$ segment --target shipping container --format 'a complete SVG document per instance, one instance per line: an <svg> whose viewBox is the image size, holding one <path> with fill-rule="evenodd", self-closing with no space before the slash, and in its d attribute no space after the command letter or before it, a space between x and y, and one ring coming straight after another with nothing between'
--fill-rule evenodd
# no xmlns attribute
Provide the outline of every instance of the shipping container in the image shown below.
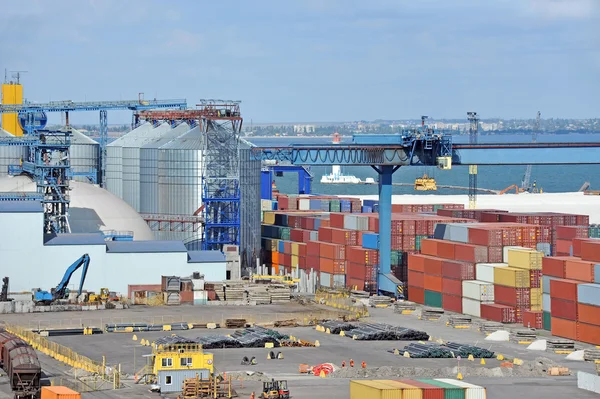
<svg viewBox="0 0 600 399"><path fill-rule="evenodd" d="M579 282L573 280L559 279L554 279L550 281L550 295L554 298L563 299L568 301L577 302L578 294L578 288Z"/></svg>
<svg viewBox="0 0 600 399"><path fill-rule="evenodd" d="M600 326L600 307L581 303L577 303L577 315L579 323L584 323L593 325Z"/></svg>
<svg viewBox="0 0 600 399"><path fill-rule="evenodd" d="M542 310L545 311L550 312L551 310L551 298L550 294L548 294L544 293L543 295L542 293Z"/></svg>
<svg viewBox="0 0 600 399"><path fill-rule="evenodd" d="M530 307L531 297L531 292L529 288L518 288L499 285L495 284L494 288L495 302L498 303L518 307Z"/></svg>
<svg viewBox="0 0 600 399"><path fill-rule="evenodd" d="M567 279L580 281L585 282L593 283L595 280L595 263L587 261L580 260L576 258L565 261L565 278Z"/></svg>
<svg viewBox="0 0 600 399"><path fill-rule="evenodd" d="M67 387L63 386L45 386L41 388L41 399L81 399L81 394Z"/></svg>
<svg viewBox="0 0 600 399"><path fill-rule="evenodd" d="M504 263L478 263L476 266L476 272L475 276L477 280L492 283L494 283L494 269L498 267L508 267L508 264Z"/></svg>
<svg viewBox="0 0 600 399"><path fill-rule="evenodd" d="M460 280L473 280L476 278L475 267L475 263L462 262L456 261L444 260L442 263L442 277Z"/></svg>
<svg viewBox="0 0 600 399"><path fill-rule="evenodd" d="M494 303L485 303L481 305L481 313L480 317L485 319L494 321L502 323L516 323L516 313L515 308L511 306L498 304Z"/></svg>
<svg viewBox="0 0 600 399"><path fill-rule="evenodd" d="M415 287L410 285L408 287L408 299L413 302L421 304L425 304L424 289L419 287Z"/></svg>
<svg viewBox="0 0 600 399"><path fill-rule="evenodd" d="M471 262L476 263L485 263L489 261L489 257L488 248L484 246L457 243L454 247L455 256L455 260Z"/></svg>
<svg viewBox="0 0 600 399"><path fill-rule="evenodd" d="M320 272L319 275L320 285L323 287L332 288L333 280L332 282L332 277L330 273L322 272Z"/></svg>
<svg viewBox="0 0 600 399"><path fill-rule="evenodd" d="M529 249L510 248L506 251L508 252L507 262L510 267L514 267L522 269L533 270L542 270L542 261L543 257L542 253L535 250Z"/></svg>
<svg viewBox="0 0 600 399"><path fill-rule="evenodd" d="M580 322L577 325L577 340L579 341L596 345L600 345L600 326L596 325L592 325Z"/></svg>
<svg viewBox="0 0 600 399"><path fill-rule="evenodd" d="M543 314L543 329L547 331L551 331L551 313L548 311L544 311Z"/></svg>
<svg viewBox="0 0 600 399"><path fill-rule="evenodd" d="M408 269L420 272L424 272L425 268L425 258L423 255L415 254L409 254L408 257Z"/></svg>
<svg viewBox="0 0 600 399"><path fill-rule="evenodd" d="M408 275L407 282L409 285L421 288L424 288L424 274L420 272L412 270L408 270ZM444 286L442 282L442 290Z"/></svg>
<svg viewBox="0 0 600 399"><path fill-rule="evenodd" d="M442 278L443 277L439 276L432 275L425 273L424 276L424 289L427 291L434 291L440 293L442 292Z"/></svg>
<svg viewBox="0 0 600 399"><path fill-rule="evenodd" d="M437 380L465 389L465 399L486 399L487 397L486 388L476 385L457 380L451 379L437 379Z"/></svg>
<svg viewBox="0 0 600 399"><path fill-rule="evenodd" d="M364 233L362 236L362 247L366 249L371 249L378 250L379 248L379 235L376 233Z"/></svg>
<svg viewBox="0 0 600 399"><path fill-rule="evenodd" d="M494 302L494 285L490 283L476 280L464 280L462 283L462 291L463 297L478 301L489 302Z"/></svg>
<svg viewBox="0 0 600 399"><path fill-rule="evenodd" d="M592 261L597 263L600 262L600 239L590 239L585 241L581 242L581 257L583 260Z"/></svg>
<svg viewBox="0 0 600 399"><path fill-rule="evenodd" d="M559 337L566 338L573 340L577 340L577 324L575 321L560 319L561 318L551 317L551 331L552 335Z"/></svg>
<svg viewBox="0 0 600 399"><path fill-rule="evenodd" d="M577 303L573 301L568 301L561 299L551 297L551 312L552 316L562 319L567 320L577 321Z"/></svg>
<svg viewBox="0 0 600 399"><path fill-rule="evenodd" d="M402 399L423 399L422 389L402 382L398 380L380 380L390 386L395 387L402 390Z"/></svg>
<svg viewBox="0 0 600 399"><path fill-rule="evenodd" d="M486 303L486 302L483 302L475 300L466 297L462 297L462 313L468 315L474 316L477 317L481 317L481 307L482 303ZM488 302L487 303L491 303L492 302Z"/></svg>
<svg viewBox="0 0 600 399"><path fill-rule="evenodd" d="M401 388L395 387L377 380L352 380L350 383L350 399L362 399L366 398L381 399L403 399L403 391Z"/></svg>
<svg viewBox="0 0 600 399"><path fill-rule="evenodd" d="M445 292L442 295L442 304L443 309L449 311L457 313L463 313L462 302L462 297L458 295L452 295Z"/></svg>
<svg viewBox="0 0 600 399"><path fill-rule="evenodd" d="M596 306L600 306L600 284L579 284L577 287L577 301L580 303ZM554 291L552 291L551 295L554 295Z"/></svg>
<svg viewBox="0 0 600 399"><path fill-rule="evenodd" d="M442 292L447 294L454 295L461 297L462 297L462 280L451 279L449 278L444 277L442 280Z"/></svg>
<svg viewBox="0 0 600 399"><path fill-rule="evenodd" d="M417 381L432 385L437 386L444 389L444 399L465 399L465 389L457 386L445 383L437 380L431 379L418 379Z"/></svg>
<svg viewBox="0 0 600 399"><path fill-rule="evenodd" d="M494 283L500 285L512 287L523 288L528 288L530 285L530 279L529 272L526 270L509 267L502 268L494 268Z"/></svg>
<svg viewBox="0 0 600 399"><path fill-rule="evenodd" d="M425 305L439 308L442 308L443 304L442 298L442 294L439 292L432 291L428 290L424 290L424 303Z"/></svg>

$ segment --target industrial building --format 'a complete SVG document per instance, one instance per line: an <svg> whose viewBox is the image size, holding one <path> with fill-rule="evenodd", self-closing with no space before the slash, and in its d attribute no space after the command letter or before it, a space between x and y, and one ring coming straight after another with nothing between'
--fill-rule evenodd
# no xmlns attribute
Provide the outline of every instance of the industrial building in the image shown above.
<svg viewBox="0 0 600 399"><path fill-rule="evenodd" d="M127 284L156 284L164 274L187 276L195 272L202 273L207 281L220 281L226 278L226 267L225 256L219 251L188 251L181 241L106 241L102 233L80 233L47 235L43 234L44 213L41 203L37 201L5 201L0 203L0 252L5 271L10 277L11 292L27 291L38 287L47 289L58 283L67 267L84 254L90 254L90 264L84 288L95 292L102 287L108 287L112 290L121 293L127 293ZM109 194L100 198L100 202L112 198L116 199L105 204L107 208L112 208L115 215L132 213L125 207L113 196ZM72 282L79 282L78 271L73 277ZM84 182L74 186L93 187ZM104 190L97 188L100 193Z"/></svg>

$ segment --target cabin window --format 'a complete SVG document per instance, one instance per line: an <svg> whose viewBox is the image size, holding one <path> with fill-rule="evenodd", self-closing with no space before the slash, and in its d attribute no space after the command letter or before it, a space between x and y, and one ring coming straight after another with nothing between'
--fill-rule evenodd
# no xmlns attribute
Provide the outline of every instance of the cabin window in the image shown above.
<svg viewBox="0 0 600 399"><path fill-rule="evenodd" d="M172 367L172 358L163 358L162 361L162 367Z"/></svg>
<svg viewBox="0 0 600 399"><path fill-rule="evenodd" d="M190 357L186 357L188 358L180 358L180 364L183 368L184 367L192 366L192 358Z"/></svg>
<svg viewBox="0 0 600 399"><path fill-rule="evenodd" d="M168 385L172 385L172 376L168 376L170 375L166 376L165 377L165 384Z"/></svg>

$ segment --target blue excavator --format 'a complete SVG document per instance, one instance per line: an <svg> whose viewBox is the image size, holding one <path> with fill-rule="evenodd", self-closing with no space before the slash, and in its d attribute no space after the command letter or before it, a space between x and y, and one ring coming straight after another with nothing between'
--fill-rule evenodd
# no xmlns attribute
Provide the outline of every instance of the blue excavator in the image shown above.
<svg viewBox="0 0 600 399"><path fill-rule="evenodd" d="M47 305L58 300L65 299L68 297L69 292L67 287L74 272L83 267L81 274L80 284L79 285L78 296L81 295L83 287L86 277L90 261L90 258L88 254L84 254L71 265L66 271L61 281L51 292L40 290L38 289L34 294L34 299L37 304Z"/></svg>

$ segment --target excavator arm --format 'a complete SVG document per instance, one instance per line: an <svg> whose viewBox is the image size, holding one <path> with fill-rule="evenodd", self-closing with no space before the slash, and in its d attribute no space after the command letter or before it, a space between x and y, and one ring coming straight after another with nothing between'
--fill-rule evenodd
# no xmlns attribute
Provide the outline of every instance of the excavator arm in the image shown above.
<svg viewBox="0 0 600 399"><path fill-rule="evenodd" d="M519 193L519 189L518 185L514 184L504 189L499 192L499 195L502 195L506 193L512 189L515 189L515 193L517 194Z"/></svg>
<svg viewBox="0 0 600 399"><path fill-rule="evenodd" d="M79 286L78 295L81 295L83 287L86 277L90 261L90 258L88 254L84 254L84 255L74 262L66 271L61 281L57 286L53 295L54 299L62 299L65 295L66 289L73 274L76 271L83 266L80 282Z"/></svg>

